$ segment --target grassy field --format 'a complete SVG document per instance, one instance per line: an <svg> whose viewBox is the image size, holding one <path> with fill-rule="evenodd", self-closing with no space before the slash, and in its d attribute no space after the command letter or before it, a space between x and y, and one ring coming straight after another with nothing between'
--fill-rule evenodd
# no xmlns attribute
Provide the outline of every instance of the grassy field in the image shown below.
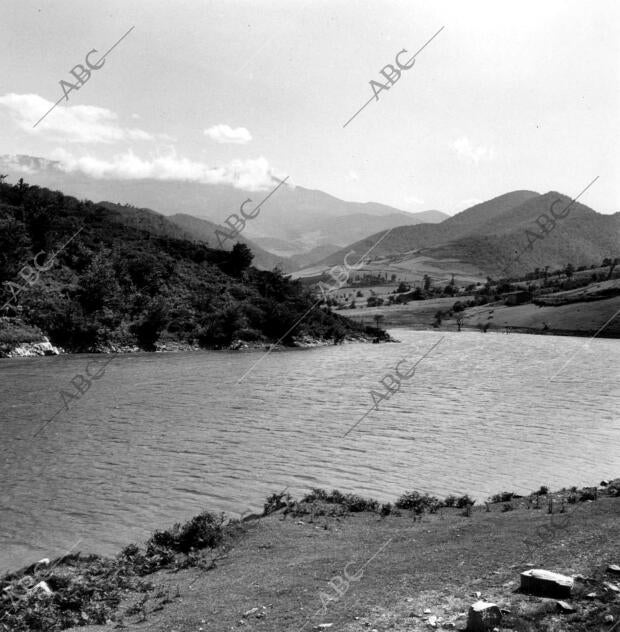
<svg viewBox="0 0 620 632"><path fill-rule="evenodd" d="M520 331L530 333L557 333L571 335L593 335L602 327L606 325L598 336L620 338L620 296L592 301L584 301L555 306L538 306L531 303L509 307L500 302L469 308L464 313L463 329L480 329L486 327L488 331ZM374 324L374 316L380 314L384 317L381 323L382 328L405 327L413 329L424 329L433 328L434 316L438 310L445 312L449 311L457 300L466 301L472 297L466 296L457 297L439 298L422 301L412 301L407 304L350 310L344 310L340 312L349 318L370 325ZM438 330L456 331L457 327L455 318L444 319Z"/></svg>
<svg viewBox="0 0 620 632"><path fill-rule="evenodd" d="M89 614L74 632L99 632L121 628L130 632L197 632L233 630L296 632L331 629L347 632L428 631L434 622L439 629L465 630L468 607L480 598L496 603L504 613L499 631L610 632L620 616L619 576L608 571L608 566L620 562L620 479L613 487L592 488L511 499L469 509L442 506L433 513L418 514L401 508L399 514L365 510L354 513L351 505L321 502L291 503L268 516L234 524L215 548L187 552L135 585L125 578L105 625L88 625ZM116 563L82 555L81 568L73 568L73 581L63 563L43 576L56 591L89 578L88 591L80 597L106 602L105 584L123 569ZM534 566L576 577L572 595L565 600L575 611L561 613L556 600L520 592L520 573ZM58 601L70 608L70 598ZM3 628L40 630L41 627ZM170 535L160 532L160 543ZM40 604L53 597L42 595ZM550 516L549 499L554 500Z"/></svg>

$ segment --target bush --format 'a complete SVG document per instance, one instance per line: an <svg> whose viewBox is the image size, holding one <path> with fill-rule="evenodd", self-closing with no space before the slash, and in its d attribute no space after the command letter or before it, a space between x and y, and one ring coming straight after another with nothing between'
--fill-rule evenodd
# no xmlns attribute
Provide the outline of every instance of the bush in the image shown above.
<svg viewBox="0 0 620 632"><path fill-rule="evenodd" d="M282 508L288 506L292 502L292 498L289 493L282 492L280 493L274 493L266 499L264 504L263 515L266 516L277 511Z"/></svg>
<svg viewBox="0 0 620 632"><path fill-rule="evenodd" d="M301 503L312 503L318 501L330 504L338 504L344 506L349 512L361 512L365 511L376 512L379 508L379 502L373 499L365 499L359 496L352 494L344 494L338 490L334 490L330 493L323 489L315 488L303 497Z"/></svg>
<svg viewBox="0 0 620 632"><path fill-rule="evenodd" d="M455 506L457 501L457 497L453 495L448 495L444 500L443 504L447 507L453 507Z"/></svg>
<svg viewBox="0 0 620 632"><path fill-rule="evenodd" d="M517 493L504 491L498 494L493 495L489 498L489 502L493 504L497 503L506 502L520 497Z"/></svg>
<svg viewBox="0 0 620 632"><path fill-rule="evenodd" d="M505 503L502 507L502 512L506 512L511 511L514 509L513 505L510 503Z"/></svg>
<svg viewBox="0 0 620 632"><path fill-rule="evenodd" d="M421 513L425 510L429 510L433 514L442 504L436 497L414 491L403 494L395 504L396 508L407 510L412 510L417 513Z"/></svg>
<svg viewBox="0 0 620 632"><path fill-rule="evenodd" d="M385 503L387 504L382 504L380 510L380 515L382 516L386 516L391 514L393 509L392 504L390 503Z"/></svg>
<svg viewBox="0 0 620 632"><path fill-rule="evenodd" d="M464 508L468 506L472 506L475 504L475 500L471 499L469 495L465 495L460 497L456 499L456 507L459 508Z"/></svg>
<svg viewBox="0 0 620 632"><path fill-rule="evenodd" d="M534 495L540 496L543 495L547 495L549 492L549 488L546 486L541 486L538 491L534 492Z"/></svg>
<svg viewBox="0 0 620 632"><path fill-rule="evenodd" d="M162 531L156 531L147 542L147 555L152 552L163 549L177 552L188 553L191 549L213 548L221 542L223 535L223 529L224 515L216 516L209 512L204 512L182 525L177 523L170 529Z"/></svg>
<svg viewBox="0 0 620 632"><path fill-rule="evenodd" d="M584 502L590 500L597 500L597 494L596 489L586 489L584 490L583 490L579 498L579 502Z"/></svg>

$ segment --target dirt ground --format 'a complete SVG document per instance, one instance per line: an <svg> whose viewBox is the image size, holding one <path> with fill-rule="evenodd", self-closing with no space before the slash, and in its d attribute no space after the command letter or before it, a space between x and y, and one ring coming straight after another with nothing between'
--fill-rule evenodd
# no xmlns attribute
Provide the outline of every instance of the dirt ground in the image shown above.
<svg viewBox="0 0 620 632"><path fill-rule="evenodd" d="M337 630L347 632L419 631L437 629L465 630L468 607L480 598L496 603L504 613L498 630L564 632L581 630L611 632L620 618L620 594L605 584L617 587L620 577L606 571L609 564L620 564L620 498L603 497L565 506L565 513L549 515L546 500L528 507L526 501L512 501L510 511L503 504L475 507L468 518L461 509L446 508L415 521L410 514L383 517L372 513L355 513L343 517L305 516L296 518L278 513L244 524L245 533L218 551L204 554L217 560L211 571L192 568L175 572L161 571L148 578L156 585L138 613L125 617L123 629L132 632L280 631ZM561 613L556 600L519 593L520 572L534 567L578 577L571 598L566 599L576 612ZM74 628L74 632L99 632L120 627L111 625ZM127 594L121 612L144 595Z"/></svg>

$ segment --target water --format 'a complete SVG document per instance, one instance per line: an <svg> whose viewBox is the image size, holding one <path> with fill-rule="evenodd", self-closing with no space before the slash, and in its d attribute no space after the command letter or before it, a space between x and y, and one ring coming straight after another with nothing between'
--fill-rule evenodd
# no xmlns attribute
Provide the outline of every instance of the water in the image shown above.
<svg viewBox="0 0 620 632"><path fill-rule="evenodd" d="M587 340L566 337L394 330L401 344L358 345L278 352L263 358L239 384L239 380L262 356L261 352L239 353L212 352L126 355L110 359L102 356L68 356L0 361L0 572L72 550L114 554L126 543L143 540L154 530L189 518L205 508L236 514L259 509L268 494L286 487L296 496L314 486L340 489L392 501L405 490L416 489L439 495L468 492L480 499L502 490L528 492L543 484L555 487L596 483L602 478L620 474L620 446L618 340ZM382 389L379 381L403 358L402 374L444 335L442 342L418 365L415 375L349 434L342 436L374 405L369 391ZM70 380L88 367L92 376L104 372L79 399L68 399L75 391ZM549 380L574 353L574 358L553 381ZM34 438L33 434L60 409L60 413ZM62 389L69 409L63 409Z"/></svg>

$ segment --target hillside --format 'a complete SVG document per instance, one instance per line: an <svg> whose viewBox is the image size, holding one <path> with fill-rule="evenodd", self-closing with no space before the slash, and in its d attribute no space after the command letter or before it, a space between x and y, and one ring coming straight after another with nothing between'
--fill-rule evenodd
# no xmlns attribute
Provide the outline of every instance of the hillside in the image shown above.
<svg viewBox="0 0 620 632"><path fill-rule="evenodd" d="M248 199L257 204L269 194L270 190L250 191L224 184L212 184L183 180L96 178L55 161L25 155L11 156L0 156L0 172L8 174L13 181L26 174L29 182L53 189L59 189L80 199L106 200L123 205L127 203L141 208L146 207L167 215L177 213L194 216L221 226L230 214L239 213L240 205ZM305 253L315 247L333 243L341 246L384 228L399 224L440 221L447 216L438 211L427 211L420 213L406 213L393 207L371 202L365 203L345 201L321 191L291 186L290 181L278 189L262 208L259 216L247 224L242 237L252 239L258 237L278 238L294 245L293 254ZM368 229L362 225L364 218L374 222ZM272 190L281 181L272 176ZM402 221L395 223L395 216L402 216Z"/></svg>
<svg viewBox="0 0 620 632"><path fill-rule="evenodd" d="M295 336L335 341L363 334L363 329L344 318L321 309L309 310L314 298L298 283L290 281L277 272L259 271L251 266L252 254L246 246L238 243L230 253L177 237L163 236L128 225L129 211L83 201L20 181L16 186L0 182L0 305L16 328L38 327L54 344L73 351L87 351L135 349L153 350L163 344L183 344L195 347L222 348L234 343L264 344L281 338L284 345L295 344ZM157 217L144 210L139 216L155 223Z"/></svg>
<svg viewBox="0 0 620 632"><path fill-rule="evenodd" d="M560 193L552 192L541 195L526 191L516 191L472 207L437 225L402 226L394 229L373 249L384 233L379 233L354 243L329 256L317 265L325 267L341 264L346 253L352 250L361 255L372 248L371 259L393 261L397 260L401 266L420 257L436 261L439 269L449 260L451 267L476 268L481 276L523 273L538 266L561 266L570 261L575 265L588 265L617 253L620 234L620 213L613 215L602 215L579 202L571 203L571 198ZM559 221L544 239L529 238L525 231L543 232L535 220L543 214L551 216L551 206L558 217L568 207L567 216ZM534 245L524 253L529 241Z"/></svg>
<svg viewBox="0 0 620 632"><path fill-rule="evenodd" d="M243 232L231 240L227 240L222 237L218 238L215 231L219 230L229 234L230 230L212 222L189 215L183 214L175 214L168 217L168 222L182 230L184 234L189 235L192 240L202 241L215 248L219 248L220 239L225 250L230 250L237 241L243 243L251 249L255 257L253 264L260 269L272 270L277 267L284 272L293 271L297 266L288 258L275 255L262 248L252 240L246 238Z"/></svg>
<svg viewBox="0 0 620 632"><path fill-rule="evenodd" d="M404 493L397 501L387 503L337 491L314 489L298 501L282 493L267 498L263 515L252 514L227 522L206 511L183 525L153 534L146 544L130 544L114 558L73 553L49 562L31 565L0 577L0 588L9 596L0 611L12 631L26 632L30 630L96 632L119 628L132 632L187 632L215 630L251 630L263 632L306 632L312 630L423 632L434 629L471 630L467 623L469 607L481 598L496 605L498 626L474 629L532 632L612 632L620 611L618 568L620 525L619 480L597 486L550 492L544 487L526 496L507 491L497 493L481 506L468 496L440 499L417 492ZM572 578L570 590L553 592L522 586L520 574L533 568L546 569ZM42 581L53 588L48 598L39 598L30 587Z"/></svg>

